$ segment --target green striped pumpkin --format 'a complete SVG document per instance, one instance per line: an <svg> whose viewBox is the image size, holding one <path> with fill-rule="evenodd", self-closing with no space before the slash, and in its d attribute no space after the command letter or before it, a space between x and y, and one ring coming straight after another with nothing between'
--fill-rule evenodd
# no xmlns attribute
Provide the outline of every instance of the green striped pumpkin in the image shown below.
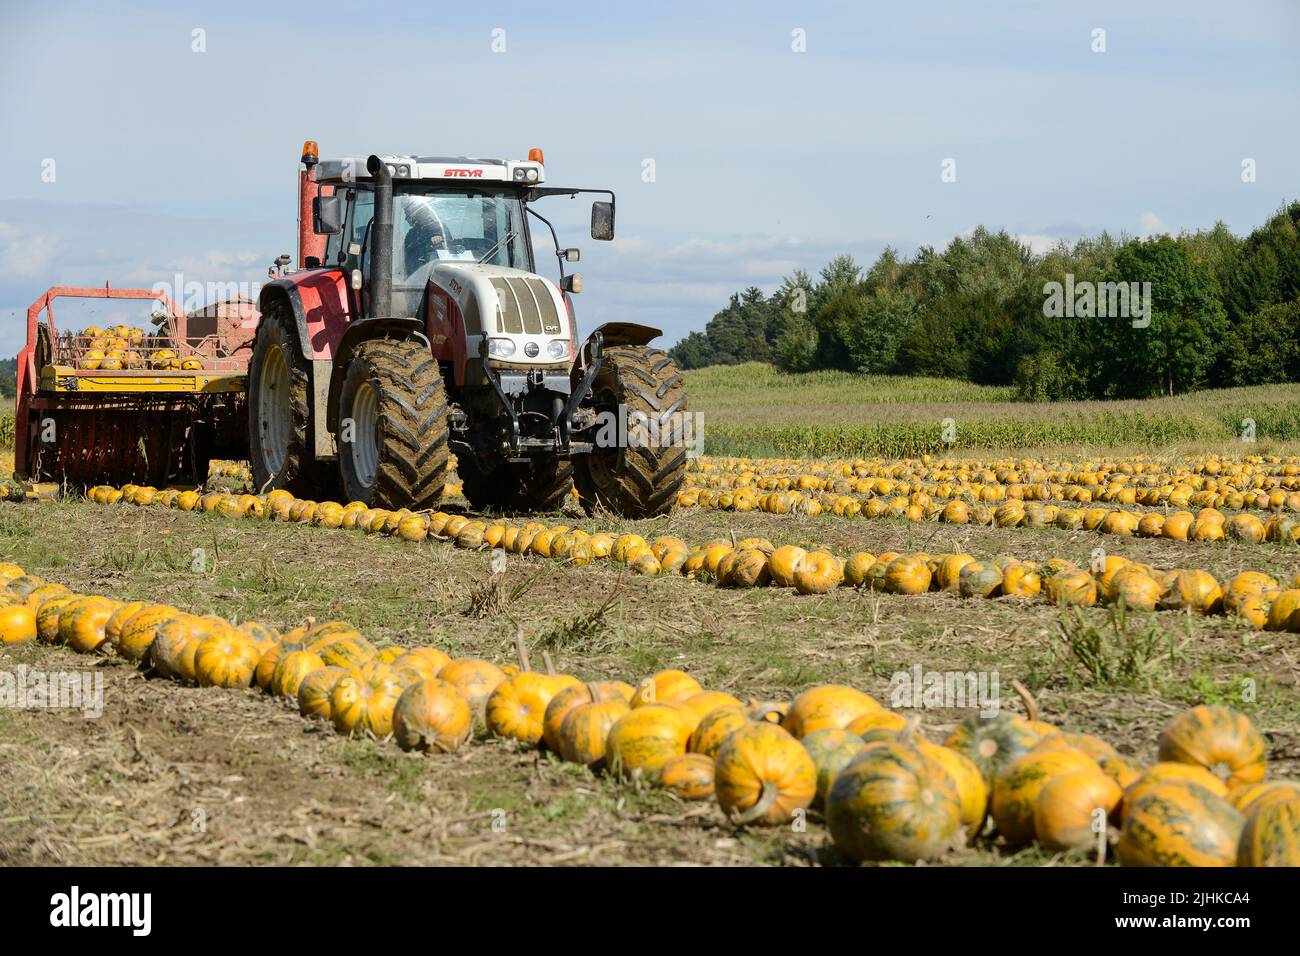
<svg viewBox="0 0 1300 956"><path fill-rule="evenodd" d="M1300 796L1266 802L1250 815L1243 829L1238 847L1237 866L1300 867Z"/></svg>
<svg viewBox="0 0 1300 956"><path fill-rule="evenodd" d="M1241 814L1224 798L1197 784L1173 781L1152 786L1127 808L1116 854L1123 866L1232 866L1237 861L1239 844L1245 821Z"/></svg>
<svg viewBox="0 0 1300 956"><path fill-rule="evenodd" d="M856 756L835 779L827 797L826 819L836 848L856 860L895 860L909 863L925 859L935 859L964 841L961 799L955 782L938 761L903 741L872 744Z"/></svg>
<svg viewBox="0 0 1300 956"><path fill-rule="evenodd" d="M1027 752L1036 745L1040 738L1025 719L1010 713L1001 713L991 718L984 718L974 713L959 724L944 742L944 746L950 747L970 759L980 770L987 782L991 782L1000 770L1013 760Z"/></svg>

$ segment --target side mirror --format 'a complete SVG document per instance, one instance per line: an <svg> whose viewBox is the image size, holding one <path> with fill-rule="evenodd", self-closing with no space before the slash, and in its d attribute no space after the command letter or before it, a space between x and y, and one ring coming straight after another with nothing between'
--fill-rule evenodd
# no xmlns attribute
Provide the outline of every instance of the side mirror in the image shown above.
<svg viewBox="0 0 1300 956"><path fill-rule="evenodd" d="M576 262L580 261L580 250L576 248L569 248L558 250L558 256L569 262Z"/></svg>
<svg viewBox="0 0 1300 956"><path fill-rule="evenodd" d="M614 222L615 215L613 202L593 202L591 218L591 239L605 241L613 240L615 227Z"/></svg>
<svg viewBox="0 0 1300 956"><path fill-rule="evenodd" d="M342 232L344 207L341 196L318 196L313 199L312 204L313 230L317 235L330 235Z"/></svg>

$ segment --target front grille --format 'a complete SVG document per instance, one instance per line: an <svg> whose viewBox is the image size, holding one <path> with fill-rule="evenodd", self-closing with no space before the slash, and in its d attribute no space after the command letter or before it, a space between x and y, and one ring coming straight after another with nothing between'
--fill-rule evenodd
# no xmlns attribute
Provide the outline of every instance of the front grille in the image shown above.
<svg viewBox="0 0 1300 956"><path fill-rule="evenodd" d="M497 295L500 307L497 313L497 332L505 334L560 334L559 318L550 292L543 280L535 278L511 277L506 278L498 277L490 280Z"/></svg>

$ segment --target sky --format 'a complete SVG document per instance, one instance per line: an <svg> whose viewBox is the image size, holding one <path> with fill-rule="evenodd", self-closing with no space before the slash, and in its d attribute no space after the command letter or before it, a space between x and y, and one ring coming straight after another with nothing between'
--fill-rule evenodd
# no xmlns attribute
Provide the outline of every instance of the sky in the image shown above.
<svg viewBox="0 0 1300 956"><path fill-rule="evenodd" d="M753 284L769 292L797 267L814 273L840 252L869 264L888 244L909 255L923 244L941 246L978 225L1011 231L1036 250L1100 231L1142 236L1225 224L1243 235L1300 192L1300 1L929 0L798 3L348 3L0 2L0 355L13 355L23 343L26 307L53 283L151 287L158 282L258 283L275 255L294 251L296 166L303 139L317 139L323 156L380 153L526 158L530 147L544 147L549 185L613 188L618 194L617 238L600 244L586 234L590 200L547 199L537 206L582 253L578 322L636 321L662 328L668 345L705 324L733 293Z"/></svg>

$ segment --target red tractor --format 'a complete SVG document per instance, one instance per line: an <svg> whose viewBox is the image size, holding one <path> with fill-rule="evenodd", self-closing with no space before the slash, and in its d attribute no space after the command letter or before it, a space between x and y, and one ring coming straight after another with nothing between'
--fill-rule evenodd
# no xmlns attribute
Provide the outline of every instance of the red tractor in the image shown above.
<svg viewBox="0 0 1300 956"><path fill-rule="evenodd" d="M278 488L389 507L430 508L442 497L452 452L465 496L475 507L525 511L557 509L575 484L584 504L635 518L667 512L684 480L686 449L679 424L686 414L682 376L667 353L648 345L661 331L632 323L607 323L579 339L571 297L581 289L581 277L563 271L579 250L560 247L551 224L531 207L541 197L598 193L609 198L592 205L591 237L608 241L614 236L614 195L607 190L545 187L542 153L533 149L527 161L376 155L320 161L315 142L306 143L299 174L299 270L270 282L262 288L248 386L250 462L259 491ZM555 245L559 282L536 274L532 224L545 226Z"/></svg>

